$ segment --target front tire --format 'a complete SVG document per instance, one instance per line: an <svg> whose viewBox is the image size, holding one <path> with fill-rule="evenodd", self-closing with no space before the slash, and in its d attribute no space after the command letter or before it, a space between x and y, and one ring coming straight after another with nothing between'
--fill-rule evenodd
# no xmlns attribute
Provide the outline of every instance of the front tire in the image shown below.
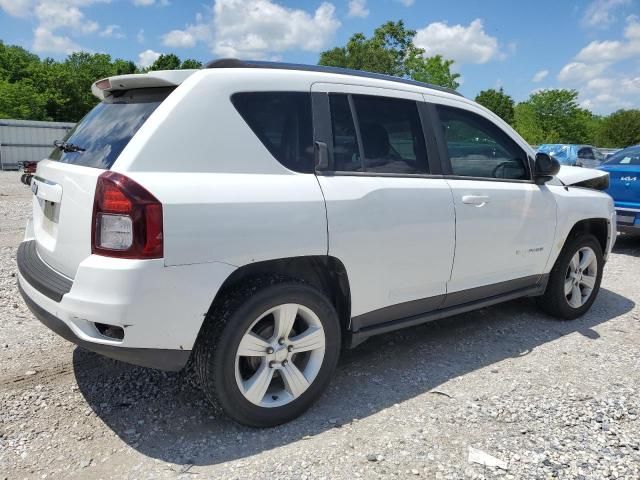
<svg viewBox="0 0 640 480"><path fill-rule="evenodd" d="M273 277L254 280L228 296L209 316L196 348L195 369L204 392L209 401L239 423L257 427L270 427L292 420L308 409L326 388L336 367L340 349L341 337L339 321L335 309L325 296L311 286L296 281Z"/></svg>
<svg viewBox="0 0 640 480"><path fill-rule="evenodd" d="M548 283L544 295L538 299L538 305L546 313L556 318L564 320L570 320L580 317L590 309L599 291L604 263L601 245L595 236L591 234L581 234L568 240L558 258L550 274Z"/></svg>

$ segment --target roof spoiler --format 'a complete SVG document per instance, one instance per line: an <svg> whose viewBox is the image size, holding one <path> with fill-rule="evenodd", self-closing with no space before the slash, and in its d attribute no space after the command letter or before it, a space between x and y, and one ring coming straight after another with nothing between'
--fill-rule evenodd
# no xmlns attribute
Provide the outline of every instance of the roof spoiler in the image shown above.
<svg viewBox="0 0 640 480"><path fill-rule="evenodd" d="M169 87L180 85L184 80L197 71L193 69L187 69L183 70L169 70L153 71L142 74L131 74L114 76L98 80L92 85L91 90L94 95L101 100L110 97L114 91L136 89L140 88Z"/></svg>

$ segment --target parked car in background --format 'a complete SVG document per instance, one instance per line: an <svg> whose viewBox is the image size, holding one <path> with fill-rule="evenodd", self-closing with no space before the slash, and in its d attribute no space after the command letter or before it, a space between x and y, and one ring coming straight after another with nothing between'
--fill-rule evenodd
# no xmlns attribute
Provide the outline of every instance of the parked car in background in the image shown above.
<svg viewBox="0 0 640 480"><path fill-rule="evenodd" d="M610 157L616 153L622 150L621 148L599 148L600 152L603 153L604 157L605 157L605 161Z"/></svg>
<svg viewBox="0 0 640 480"><path fill-rule="evenodd" d="M610 177L610 185L607 191L614 199L617 216L617 223L618 231L629 233L640 233L640 145L636 145L624 149L613 155L599 168L608 172Z"/></svg>
<svg viewBox="0 0 640 480"><path fill-rule="evenodd" d="M605 158L604 154L597 148L587 145L559 144L543 144L538 148L538 152L545 153L553 156L563 165L584 167L587 168L596 168L601 165Z"/></svg>

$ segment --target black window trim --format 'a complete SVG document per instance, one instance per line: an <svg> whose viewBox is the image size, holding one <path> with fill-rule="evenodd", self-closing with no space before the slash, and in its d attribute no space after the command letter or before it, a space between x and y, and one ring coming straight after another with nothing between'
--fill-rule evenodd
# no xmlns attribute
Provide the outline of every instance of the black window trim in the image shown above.
<svg viewBox="0 0 640 480"><path fill-rule="evenodd" d="M442 166L443 178L455 180L467 180L484 181L508 183L535 184L532 173L534 165L534 161L528 153L516 141L512 139L521 150L527 160L523 159L527 169L528 179L511 179L454 175L445 139L442 130L436 127L441 123L439 113L437 109L438 106L457 109L480 116L488 121L492 121L471 110L452 105L428 102L427 103L431 112L431 120L430 124L437 142ZM496 123L490 122L510 139L512 137Z"/></svg>
<svg viewBox="0 0 640 480"><path fill-rule="evenodd" d="M314 142L319 141L326 143L328 147L330 168L325 170L315 170L316 175L331 176L376 177L401 178L443 178L436 141L432 126L425 121L429 118L422 109L426 102L398 97L392 95L362 94L355 94L360 95L408 101L413 101L416 106L421 124L423 137L427 150L427 167L430 173L400 173L365 171L358 172L354 171L341 171L335 170L335 164L333 154L333 133L330 108L329 95L342 95L347 97L354 125L362 168L364 168L364 151L354 102L351 93L336 91L328 92L312 92L312 98L313 120L327 124L326 128L321 127L317 129L314 122ZM322 108L321 112L315 112L315 108ZM326 96L326 100L320 100L320 96ZM314 94L318 100L313 101Z"/></svg>

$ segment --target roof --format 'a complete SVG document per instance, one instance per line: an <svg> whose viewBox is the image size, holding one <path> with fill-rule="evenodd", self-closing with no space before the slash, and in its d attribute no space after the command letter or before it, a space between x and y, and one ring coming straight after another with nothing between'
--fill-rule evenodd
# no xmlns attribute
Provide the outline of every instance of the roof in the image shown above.
<svg viewBox="0 0 640 480"><path fill-rule="evenodd" d="M287 70L306 71L336 74L382 80L422 87L445 92L456 95L462 96L458 91L449 88L425 83L413 80L377 73L329 66L309 65L266 61L250 60L241 60L233 58L225 58L223 59L218 59L208 62L203 68L207 69L220 68L259 68L266 69Z"/></svg>

